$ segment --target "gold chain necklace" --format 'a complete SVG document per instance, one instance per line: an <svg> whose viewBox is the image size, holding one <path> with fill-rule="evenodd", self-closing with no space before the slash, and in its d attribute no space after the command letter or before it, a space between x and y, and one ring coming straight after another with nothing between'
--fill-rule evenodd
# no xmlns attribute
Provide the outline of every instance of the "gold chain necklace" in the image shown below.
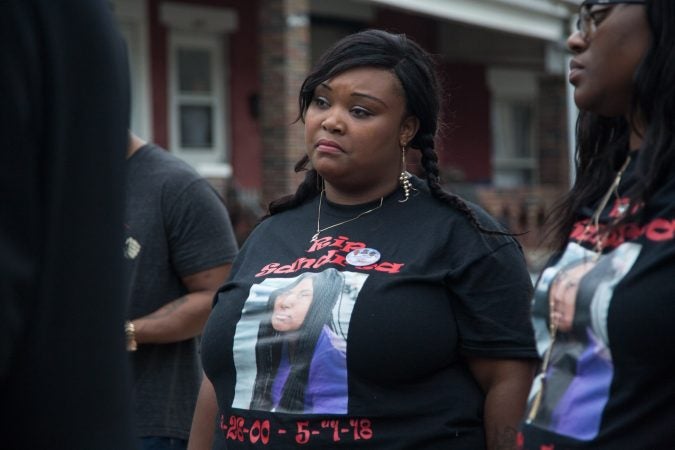
<svg viewBox="0 0 675 450"><path fill-rule="evenodd" d="M601 234L600 231L600 217L613 194L617 198L619 197L618 188L623 175L631 160L631 156L629 154L622 166L617 173L612 183L600 202L598 207L594 212L584 230L584 234L586 237L591 225L593 226L596 234L596 241L594 249L597 258L601 255L605 245L605 241L609 234L611 226L606 226L605 232ZM614 223L618 222L623 216L625 212L624 210L614 221Z"/></svg>
<svg viewBox="0 0 675 450"><path fill-rule="evenodd" d="M365 211L352 218L320 229L320 219L321 211L322 199L324 195L324 189L322 189L320 194L318 210L317 219L317 223L316 232L311 238L310 242L316 241L319 237L320 233L327 230L344 224L355 220L382 207L383 203L383 197L381 197L378 206Z"/></svg>
<svg viewBox="0 0 675 450"><path fill-rule="evenodd" d="M604 248L605 240L609 234L610 227L608 227L601 237L599 227L599 219L613 194L618 198L618 187L621 181L623 175L631 160L631 156L629 154L624 163L617 173L613 181L608 190L602 198L598 206L594 212L584 230L584 234L586 237L591 226L595 227L596 239L596 243L594 249L596 260L601 255ZM542 361L539 391L537 392L527 417L527 423L531 423L534 419L541 405L542 398L553 347L556 340L558 328L558 319L554 316L556 312L554 297L549 292L549 338L550 342ZM615 223L621 219L625 213L625 210L615 219ZM565 275L565 269L562 269L556 277Z"/></svg>

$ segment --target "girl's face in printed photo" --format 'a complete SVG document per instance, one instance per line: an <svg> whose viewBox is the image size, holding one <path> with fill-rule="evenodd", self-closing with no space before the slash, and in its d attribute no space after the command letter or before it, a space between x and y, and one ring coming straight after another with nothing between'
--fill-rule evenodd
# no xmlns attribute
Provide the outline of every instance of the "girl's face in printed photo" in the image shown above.
<svg viewBox="0 0 675 450"><path fill-rule="evenodd" d="M581 280L591 269L595 267L595 262L586 262L569 269L563 269L556 277L550 289L549 304L551 309L550 313L552 322L556 325L557 329L563 332L568 332L572 329L576 308L577 297Z"/></svg>
<svg viewBox="0 0 675 450"><path fill-rule="evenodd" d="M313 299L313 282L311 278L305 278L295 286L287 291L278 294L275 303L271 322L274 329L280 332L296 331L302 326Z"/></svg>

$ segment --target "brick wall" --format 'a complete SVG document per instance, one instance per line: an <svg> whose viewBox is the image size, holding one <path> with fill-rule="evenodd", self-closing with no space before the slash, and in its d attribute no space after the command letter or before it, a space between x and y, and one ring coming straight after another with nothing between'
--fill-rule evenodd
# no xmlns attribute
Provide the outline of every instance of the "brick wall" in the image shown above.
<svg viewBox="0 0 675 450"><path fill-rule="evenodd" d="M537 107L538 117L538 149L539 183L543 185L553 185L565 188L569 186L568 142L566 110L567 111L566 81L564 77L558 76L540 76L538 85L539 94Z"/></svg>
<svg viewBox="0 0 675 450"><path fill-rule="evenodd" d="M261 0L259 9L261 88L260 100L261 104L262 170L263 177L262 190L262 200L266 205L269 201L294 191L304 175L294 173L293 167L305 152L302 122L293 123L297 115L297 98L300 87L308 71L310 57L309 0Z"/></svg>

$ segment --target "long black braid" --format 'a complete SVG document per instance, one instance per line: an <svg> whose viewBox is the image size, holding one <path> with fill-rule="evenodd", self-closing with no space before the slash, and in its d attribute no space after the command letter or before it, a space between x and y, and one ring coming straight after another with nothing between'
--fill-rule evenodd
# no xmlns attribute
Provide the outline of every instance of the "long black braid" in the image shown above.
<svg viewBox="0 0 675 450"><path fill-rule="evenodd" d="M427 135L420 140L421 163L426 175L427 184L433 196L464 214L473 226L482 232L487 234L508 235L512 234L497 230L485 229L479 222L474 212L462 198L450 192L444 190L440 183L438 164L438 157L434 149L434 141L433 136Z"/></svg>

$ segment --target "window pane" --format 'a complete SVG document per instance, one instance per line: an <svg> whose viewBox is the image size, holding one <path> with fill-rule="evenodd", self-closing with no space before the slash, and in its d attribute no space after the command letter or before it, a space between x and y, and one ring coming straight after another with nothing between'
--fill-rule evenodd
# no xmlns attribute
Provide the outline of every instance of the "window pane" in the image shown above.
<svg viewBox="0 0 675 450"><path fill-rule="evenodd" d="M508 188L531 185L535 180L535 172L537 168L533 145L534 107L530 102L503 99L495 102L492 112L493 132L493 166L494 170L493 181L496 186Z"/></svg>
<svg viewBox="0 0 675 450"><path fill-rule="evenodd" d="M501 188L515 188L525 186L531 186L533 183L533 174L532 170L522 169L500 169L495 171L493 181L495 185Z"/></svg>
<svg viewBox="0 0 675 450"><path fill-rule="evenodd" d="M180 146L184 149L209 149L213 147L213 112L211 106L203 106L181 105L179 109L180 135Z"/></svg>
<svg viewBox="0 0 675 450"><path fill-rule="evenodd" d="M514 104L512 107L512 120L515 156L528 157L532 155L531 140L531 133L533 121L533 117L532 107L526 104Z"/></svg>
<svg viewBox="0 0 675 450"><path fill-rule="evenodd" d="M211 55L209 51L205 49L197 49L179 48L177 52L177 59L179 86L179 91L183 93L209 93L211 90Z"/></svg>

